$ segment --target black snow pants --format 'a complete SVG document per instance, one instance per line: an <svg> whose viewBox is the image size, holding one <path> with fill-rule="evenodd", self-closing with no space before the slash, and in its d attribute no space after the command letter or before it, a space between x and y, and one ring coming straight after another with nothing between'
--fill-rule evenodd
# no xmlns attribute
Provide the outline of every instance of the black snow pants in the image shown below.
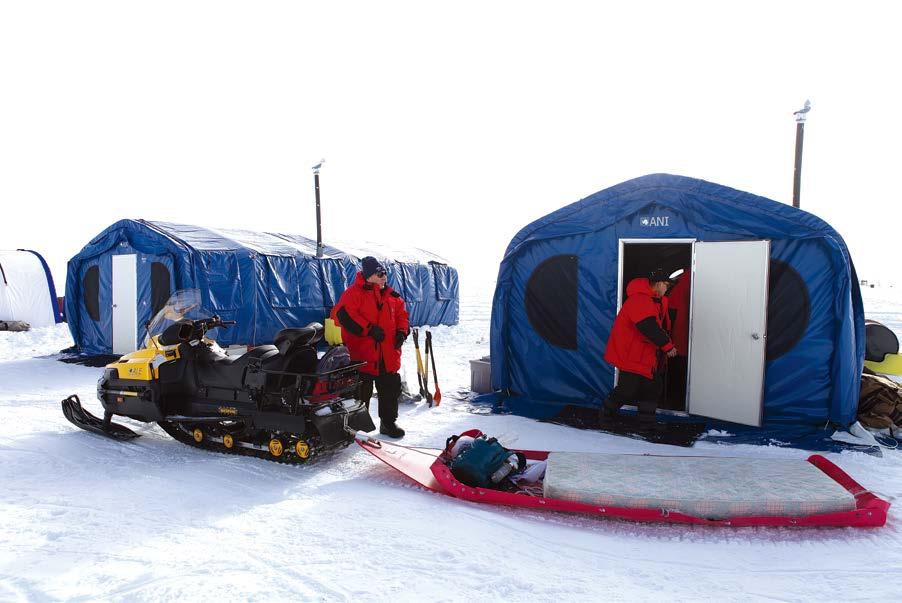
<svg viewBox="0 0 902 603"><path fill-rule="evenodd" d="M369 403L375 386L378 398L378 412L380 420L386 423L393 423L397 420L399 399L401 392L401 379L399 373L385 373L377 377L362 373L358 394L358 399L364 402L369 410Z"/></svg>
<svg viewBox="0 0 902 603"><path fill-rule="evenodd" d="M656 375L654 379L650 379L638 374L622 371L621 370L617 384L608 396L603 405L607 414L614 415L624 404L635 403L638 407L639 420L643 422L655 422L655 414L662 388L662 380L660 374Z"/></svg>

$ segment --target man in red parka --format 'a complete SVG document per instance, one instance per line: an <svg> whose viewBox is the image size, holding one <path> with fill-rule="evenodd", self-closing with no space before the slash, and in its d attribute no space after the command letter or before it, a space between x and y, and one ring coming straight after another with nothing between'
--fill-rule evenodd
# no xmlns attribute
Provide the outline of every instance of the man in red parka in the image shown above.
<svg viewBox="0 0 902 603"><path fill-rule="evenodd" d="M375 384L379 404L380 432L393 438L402 438L406 432L396 424L401 386L399 371L401 362L401 348L409 333L409 321L404 302L399 293L387 286L387 274L385 268L372 255L362 259L362 269L356 276L355 282L343 293L331 316L341 327L342 339L349 351L352 361L367 363L360 368L361 382L358 398L366 403L368 408Z"/></svg>
<svg viewBox="0 0 902 603"><path fill-rule="evenodd" d="M639 410L639 421L644 424L654 424L657 402L661 392L661 370L663 366L663 354L673 358L677 352L667 332L669 325L667 301L664 296L668 287L668 276L663 270L655 269L646 277L634 278L627 286L627 297L615 319L604 357L605 361L620 369L619 380L604 402L601 411L601 419L612 416L626 403L635 402Z"/></svg>

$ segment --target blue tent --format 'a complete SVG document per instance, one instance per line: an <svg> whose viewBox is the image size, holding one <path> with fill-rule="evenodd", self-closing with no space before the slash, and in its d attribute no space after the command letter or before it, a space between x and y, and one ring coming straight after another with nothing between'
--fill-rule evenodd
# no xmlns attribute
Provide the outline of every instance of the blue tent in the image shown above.
<svg viewBox="0 0 902 603"><path fill-rule="evenodd" d="M701 180L659 173L624 182L560 209L526 226L512 239L501 262L493 304L491 324L491 383L509 411L538 418L552 417L568 405L597 408L614 385L615 369L603 360L604 351L627 281L656 267L689 269L695 282L697 245L701 242L762 242L765 246L763 295L759 302L766 313L766 354L762 351L759 378L760 427L847 425L855 421L865 348L863 307L857 277L846 245L838 233L818 217L785 204ZM746 286L742 278L728 275L717 285L725 288ZM704 316L693 316L692 337L703 332ZM689 341L689 375L693 375L693 342ZM725 347L719 353L729 360L733 348ZM691 380L687 409L693 415ZM707 374L697 365L699 381ZM639 251L638 243L655 243ZM729 332L732 323L716 327Z"/></svg>
<svg viewBox="0 0 902 603"><path fill-rule="evenodd" d="M171 223L127 219L114 223L89 242L68 264L66 291L66 310L72 335L81 353L92 355L131 351L143 337L143 326L163 304L173 290L199 288L206 309L238 324L221 332L217 340L223 344L268 344L280 329L324 320L359 269L359 256L326 245L322 258L316 258L316 242L301 236L208 228ZM401 252L377 248L366 251L382 260L389 273L389 284L404 296L413 325L457 324L459 308L458 272L436 256L420 250Z"/></svg>

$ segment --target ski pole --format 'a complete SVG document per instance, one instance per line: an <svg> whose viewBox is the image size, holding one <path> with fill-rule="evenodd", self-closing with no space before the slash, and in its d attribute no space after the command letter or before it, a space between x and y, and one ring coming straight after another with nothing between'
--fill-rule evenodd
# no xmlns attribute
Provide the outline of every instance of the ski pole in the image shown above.
<svg viewBox="0 0 902 603"><path fill-rule="evenodd" d="M433 400L436 407L440 405L442 395L439 386L435 364L434 352L432 344L432 335L430 331L426 331L427 355L431 355L431 362L435 386L435 393L433 396ZM427 371L428 373L428 366Z"/></svg>
<svg viewBox="0 0 902 603"><path fill-rule="evenodd" d="M420 396L424 399L426 398L426 390L423 379L424 368L418 341L418 329L413 327L412 331L415 349L416 351L417 373Z"/></svg>

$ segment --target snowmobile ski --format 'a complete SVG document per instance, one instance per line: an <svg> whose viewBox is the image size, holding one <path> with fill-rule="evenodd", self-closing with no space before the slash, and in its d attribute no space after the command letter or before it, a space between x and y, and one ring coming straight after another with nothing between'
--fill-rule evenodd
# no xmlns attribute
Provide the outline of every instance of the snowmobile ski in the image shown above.
<svg viewBox="0 0 902 603"><path fill-rule="evenodd" d="M139 434L120 424L111 421L112 413L105 413L105 421L97 418L82 407L79 397L73 394L62 400L62 410L65 417L72 423L82 429L116 440L125 441L140 437Z"/></svg>

